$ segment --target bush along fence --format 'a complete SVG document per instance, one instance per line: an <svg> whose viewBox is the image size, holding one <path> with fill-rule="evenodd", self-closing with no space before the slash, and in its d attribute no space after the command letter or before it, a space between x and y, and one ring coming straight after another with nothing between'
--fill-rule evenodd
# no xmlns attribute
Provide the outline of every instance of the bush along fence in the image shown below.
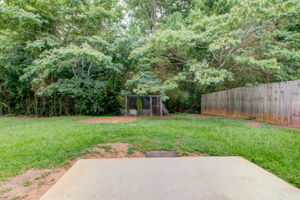
<svg viewBox="0 0 300 200"><path fill-rule="evenodd" d="M203 95L201 101L201 109L203 114L209 114L241 118L254 119L271 123L293 127L300 128L300 79L295 81L280 82L246 87L242 87L221 91Z"/></svg>

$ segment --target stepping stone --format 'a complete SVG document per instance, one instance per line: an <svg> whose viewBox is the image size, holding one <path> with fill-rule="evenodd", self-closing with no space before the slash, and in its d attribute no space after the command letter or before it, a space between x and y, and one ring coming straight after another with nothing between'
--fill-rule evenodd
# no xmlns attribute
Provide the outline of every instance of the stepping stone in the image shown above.
<svg viewBox="0 0 300 200"><path fill-rule="evenodd" d="M178 155L177 155L176 151L147 151L146 153L146 157L178 157Z"/></svg>
<svg viewBox="0 0 300 200"><path fill-rule="evenodd" d="M176 158L141 158L119 159L95 159L79 160L48 192L39 200L300 200L300 190L296 188L263 169L248 161L240 157L178 157Z"/></svg>

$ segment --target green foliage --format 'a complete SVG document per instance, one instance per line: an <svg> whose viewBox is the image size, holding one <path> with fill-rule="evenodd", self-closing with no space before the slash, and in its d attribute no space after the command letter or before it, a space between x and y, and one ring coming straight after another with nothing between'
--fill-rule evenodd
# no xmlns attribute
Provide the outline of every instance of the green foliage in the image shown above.
<svg viewBox="0 0 300 200"><path fill-rule="evenodd" d="M237 0L195 0L194 3L194 7L197 8L193 10L197 10L198 14L201 13L201 14L210 16L213 15L221 15L230 12L230 9L238 4L239 4L239 7L243 1Z"/></svg>
<svg viewBox="0 0 300 200"><path fill-rule="evenodd" d="M32 65L27 68L25 73L21 79L22 80L27 78L34 77L32 82L36 85L40 85L39 89L45 85L46 87L50 84L58 80L74 77L81 77L95 79L104 79L110 73L116 72L118 70L111 62L112 58L92 48L87 44L85 44L79 47L72 45L65 47L67 48L54 49L50 51L46 51L39 57L41 58L35 60Z"/></svg>
<svg viewBox="0 0 300 200"><path fill-rule="evenodd" d="M107 110L114 111L109 107L110 103L103 103L107 101L111 101L109 95L114 93L107 90L116 88L114 77L120 72L120 68L112 63L112 58L94 49L86 43L79 47L72 45L65 47L67 48L54 49L50 51L45 51L38 60L37 58L30 67L26 68L25 74L21 77L21 81L30 80L37 96L47 98L55 98L59 97L64 99L68 98L68 102L74 102L74 113L79 113L93 115L105 113Z"/></svg>
<svg viewBox="0 0 300 200"><path fill-rule="evenodd" d="M58 0L52 1L38 0L32 1L22 0L18 1L6 0L0 5L0 114L58 115L83 113L88 114L115 113L121 105L117 97L122 94L134 93L139 95L160 94L164 99L169 101L170 110L199 111L200 94L235 87L262 83L300 79L300 7L299 0L165 0L127 0L123 1L113 0ZM175 97L175 92L183 96L184 102ZM178 108L179 103L173 102L181 102L182 108Z"/></svg>
<svg viewBox="0 0 300 200"><path fill-rule="evenodd" d="M297 26L299 19L296 9L300 6L294 1L276 1L276 3L266 0L264 1L241 1L244 6L235 6L231 8L230 12L222 15L214 15L206 17L200 22L193 25L192 29L203 35L203 37L209 40L209 44L208 48L210 55L210 61L214 66L228 70L233 71L237 76L242 73L251 73L259 72L262 80L266 76L273 80L289 80L298 79L300 76L296 75L298 67L295 68L298 64L297 58L290 55L298 54L299 46L295 48L292 44L299 40L294 37L284 41L284 37L290 35L299 35L299 29L288 29L287 26ZM278 37L278 32L282 33L282 38ZM293 21L296 24L292 25ZM284 36L283 31L286 35Z"/></svg>
<svg viewBox="0 0 300 200"><path fill-rule="evenodd" d="M185 17L188 15L193 5L192 0L125 0L126 8L128 12L129 17L134 18L129 23L137 27L143 33L149 33L155 31L158 26L164 26L165 20L175 13L178 17L178 13ZM155 14L152 13L155 12Z"/></svg>
<svg viewBox="0 0 300 200"><path fill-rule="evenodd" d="M142 101L140 97L137 97L136 102L138 115L141 115L142 113Z"/></svg>
<svg viewBox="0 0 300 200"><path fill-rule="evenodd" d="M51 1L12 1L6 0L0 9L0 42L1 46L0 53L0 70L4 73L0 77L0 114L7 114L14 113L36 115L51 115L74 114L79 113L93 115L105 113L115 113L118 109L118 104L116 97L120 88L118 76L122 75L122 66L121 59L116 60L115 49L105 38L111 35L109 26L121 16L121 11L115 1L105 1L97 0L93 1L83 0L71 1L67 0Z"/></svg>
<svg viewBox="0 0 300 200"><path fill-rule="evenodd" d="M169 16L157 31L151 34L143 45L132 52L131 57L136 63L135 70L138 74L147 72L151 74L152 80L146 79L133 87L127 88L137 93L147 93L145 88L152 88L147 90L150 93L160 94L164 96L171 91L189 83L199 91L205 92L252 84L276 81L282 81L300 79L299 52L299 20L299 2L294 0L284 1L274 1L222 0L216 1L200 0L194 2L195 7L185 19L179 12ZM169 91L162 86L170 80L175 84ZM133 75L132 80L136 80L141 75Z"/></svg>

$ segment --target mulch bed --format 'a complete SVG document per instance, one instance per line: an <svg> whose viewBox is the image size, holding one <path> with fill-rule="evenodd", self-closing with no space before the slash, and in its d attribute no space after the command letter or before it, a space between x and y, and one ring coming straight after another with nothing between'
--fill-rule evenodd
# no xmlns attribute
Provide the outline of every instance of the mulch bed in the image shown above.
<svg viewBox="0 0 300 200"><path fill-rule="evenodd" d="M133 117L94 117L96 118L91 118L80 120L76 121L78 122L91 123L93 124L98 123L116 123L129 122L137 120L137 118Z"/></svg>
<svg viewBox="0 0 300 200"><path fill-rule="evenodd" d="M262 125L260 123L256 122L250 122L245 124L248 126L255 127L259 127Z"/></svg>
<svg viewBox="0 0 300 200"><path fill-rule="evenodd" d="M188 116L188 118L201 119L209 118L207 116L201 115L190 115L192 116Z"/></svg>

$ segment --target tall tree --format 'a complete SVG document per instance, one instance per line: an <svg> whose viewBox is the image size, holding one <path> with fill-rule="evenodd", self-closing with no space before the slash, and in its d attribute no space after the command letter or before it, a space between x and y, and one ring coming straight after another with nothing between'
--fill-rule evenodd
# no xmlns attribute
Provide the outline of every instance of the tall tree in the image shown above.
<svg viewBox="0 0 300 200"><path fill-rule="evenodd" d="M19 1L6 0L0 9L1 34L0 39L1 46L0 57L0 69L4 72L0 79L0 85L1 89L0 96L1 103L0 112L12 112L26 114L49 115L82 113L89 114L97 114L107 112L113 112L117 110L116 101L114 92L118 90L118 81L115 77L122 65L113 62L114 53L110 44L104 39L111 36L111 25L117 21L121 15L121 10L118 9L116 1L91 0L63 0L49 1L39 0L29 1L25 0ZM104 103L104 101L112 102L110 104Z"/></svg>
<svg viewBox="0 0 300 200"><path fill-rule="evenodd" d="M129 14L132 23L137 23L140 28L142 32L146 33L153 32L158 26L162 24L161 20L172 14L176 12L182 13L185 16L187 16L192 6L192 0L149 0L125 0Z"/></svg>
<svg viewBox="0 0 300 200"><path fill-rule="evenodd" d="M177 28L172 26L157 31L151 35L145 44L133 51L132 57L136 62L136 74L128 83L128 88L139 94L158 93L167 98L171 92L180 89L187 90L186 86L189 82L191 87L196 87L200 92L204 89L211 91L233 87L267 82L300 79L299 58L299 15L298 9L300 5L295 0L285 1L253 1L243 0L224 12L214 11L214 9L207 14L201 8L195 8L186 20L188 25L183 24Z"/></svg>

